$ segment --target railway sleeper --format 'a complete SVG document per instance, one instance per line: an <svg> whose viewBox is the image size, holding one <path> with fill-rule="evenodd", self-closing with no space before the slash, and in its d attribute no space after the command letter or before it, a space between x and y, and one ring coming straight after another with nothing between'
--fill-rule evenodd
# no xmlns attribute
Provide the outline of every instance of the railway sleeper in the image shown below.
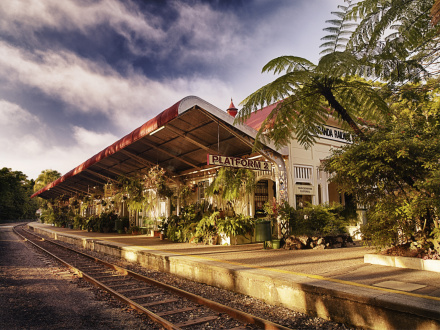
<svg viewBox="0 0 440 330"><path fill-rule="evenodd" d="M169 299L158 301L148 303L140 304L143 307L152 307L160 305L163 305L171 303L177 302L180 300L178 299L172 298L174 299ZM157 314L159 314L158 312Z"/></svg>
<svg viewBox="0 0 440 330"><path fill-rule="evenodd" d="M206 316L206 317L195 319L189 320L175 324L176 327L186 327L204 323L215 320L219 317L217 316Z"/></svg>
<svg viewBox="0 0 440 330"><path fill-rule="evenodd" d="M163 295L163 293L149 293L151 294L147 294L138 296L127 297L127 299L132 300L140 299L145 298L153 297L156 296Z"/></svg>

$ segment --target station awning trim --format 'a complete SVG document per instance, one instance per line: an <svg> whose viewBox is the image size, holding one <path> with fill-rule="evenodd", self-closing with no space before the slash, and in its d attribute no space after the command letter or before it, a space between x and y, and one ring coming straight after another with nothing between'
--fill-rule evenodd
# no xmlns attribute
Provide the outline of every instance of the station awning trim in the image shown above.
<svg viewBox="0 0 440 330"><path fill-rule="evenodd" d="M164 168L169 174L177 176L183 173L206 168L206 153L214 153L238 157L251 154L252 150L252 144L257 133L253 128L242 124L234 125L234 118L226 112L195 96L188 96L162 112L155 117L51 183L30 197L54 198L60 195L73 195L77 193L88 193L91 187L105 184L113 181L122 176L126 176L149 168L157 164ZM273 145L266 146L273 152L279 153ZM285 149L280 154L287 154Z"/></svg>

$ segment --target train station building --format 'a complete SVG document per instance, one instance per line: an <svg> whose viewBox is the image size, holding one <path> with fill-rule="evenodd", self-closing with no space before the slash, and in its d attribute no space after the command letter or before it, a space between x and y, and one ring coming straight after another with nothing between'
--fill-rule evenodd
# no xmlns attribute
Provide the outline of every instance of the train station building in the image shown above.
<svg viewBox="0 0 440 330"><path fill-rule="evenodd" d="M100 213L104 207L100 201L112 194L111 185L122 177L128 177L144 173L156 165L164 170L169 181L170 187L176 191L183 185L191 188L191 197L193 202L201 202L207 199L205 191L221 167L239 167L252 169L256 177L256 187L253 193L245 197L241 209L234 211L251 216L259 216L265 203L273 201L286 201L294 207L301 207L306 201L315 204L338 202L343 204L347 203L345 195L339 194L334 184L328 182L329 174L320 169L321 162L330 154L332 148L337 148L351 142L351 136L340 128L336 119L329 115L326 125L320 129L321 133L313 147L306 149L293 139L286 147L278 148L269 141L264 142L259 150L254 149L257 132L268 115L276 105L271 105L255 113L243 124L235 123L236 109L232 102L227 110L222 110L198 97L190 96L179 101L119 140L109 146L37 192L32 197L38 196L48 200L63 196L71 198L77 195L89 195L99 190L101 197L87 209L88 214ZM146 216L158 218L178 214L183 202L178 198L161 198L156 199L154 207L129 214L131 225L142 226L142 219ZM120 212L126 214L130 213L122 203ZM213 205L220 208L228 205ZM208 202L216 204L214 200Z"/></svg>

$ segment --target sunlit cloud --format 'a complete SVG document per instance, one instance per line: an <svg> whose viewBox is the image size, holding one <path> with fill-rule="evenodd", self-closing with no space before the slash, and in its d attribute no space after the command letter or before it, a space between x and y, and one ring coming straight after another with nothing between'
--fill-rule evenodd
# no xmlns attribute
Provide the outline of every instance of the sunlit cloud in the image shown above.
<svg viewBox="0 0 440 330"><path fill-rule="evenodd" d="M92 131L86 129L81 127L76 126L72 128L75 139L81 147L94 148L100 150L108 146L118 139L118 137L110 133L104 133L102 134Z"/></svg>
<svg viewBox="0 0 440 330"><path fill-rule="evenodd" d="M24 85L38 89L46 95L62 101L69 105L68 110L86 113L101 113L109 118L116 124L122 128L127 129L127 124L134 124L139 121L138 115L146 119L170 106L182 98L197 91L206 92L208 85L217 91L228 89L223 82L208 78L187 77L187 79L179 78L174 80L154 81L149 79L140 73L132 72L127 76L123 76L104 63L99 63L78 57L76 54L67 51L55 53L51 51L31 53L11 46L0 41L0 70L8 73L3 79L10 79L11 84Z"/></svg>
<svg viewBox="0 0 440 330"><path fill-rule="evenodd" d="M260 69L272 58L282 55L299 55L313 60L318 57L322 25L341 0L307 0L289 1L251 0L245 2L246 13L270 6L270 13L260 12L255 19L252 14L243 18L234 8L244 9L232 3L226 11L206 1L190 0L186 1L142 2L138 0L15 0L0 2L0 165L23 171L34 178L44 169L52 168L65 173L188 95L195 95L225 110L233 97L235 106L252 92L273 79L273 75L262 75ZM149 12L152 5L158 12ZM55 135L63 132L62 139Z"/></svg>
<svg viewBox="0 0 440 330"><path fill-rule="evenodd" d="M0 25L1 30L15 36L24 35L29 33L33 34L43 29L48 28L61 32L66 31L78 31L87 35L94 28L101 25L109 25L120 34L129 39L143 38L147 40L160 40L164 38L164 32L157 28L157 18L149 13L141 12L136 4L128 0L123 2L115 0L96 1L50 0L16 0L12 1L0 1L0 14L2 18Z"/></svg>
<svg viewBox="0 0 440 330"><path fill-rule="evenodd" d="M0 99L0 126L3 132L7 130L12 130L24 124L32 123L33 124L41 125L40 120L34 115L24 109L17 104Z"/></svg>

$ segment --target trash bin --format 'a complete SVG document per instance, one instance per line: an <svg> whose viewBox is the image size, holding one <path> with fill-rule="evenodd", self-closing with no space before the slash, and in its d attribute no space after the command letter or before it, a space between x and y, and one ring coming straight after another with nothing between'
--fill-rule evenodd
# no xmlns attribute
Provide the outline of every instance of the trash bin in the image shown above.
<svg viewBox="0 0 440 330"><path fill-rule="evenodd" d="M256 242L261 242L270 241L271 239L271 222L267 220L261 220L263 221L258 221L256 224Z"/></svg>
<svg viewBox="0 0 440 330"><path fill-rule="evenodd" d="M123 221L121 220L116 220L115 223L115 230L118 231L118 232L123 230L124 229L123 225Z"/></svg>
<svg viewBox="0 0 440 330"><path fill-rule="evenodd" d="M278 239L273 239L272 242L272 249L279 249L280 247L280 240Z"/></svg>

